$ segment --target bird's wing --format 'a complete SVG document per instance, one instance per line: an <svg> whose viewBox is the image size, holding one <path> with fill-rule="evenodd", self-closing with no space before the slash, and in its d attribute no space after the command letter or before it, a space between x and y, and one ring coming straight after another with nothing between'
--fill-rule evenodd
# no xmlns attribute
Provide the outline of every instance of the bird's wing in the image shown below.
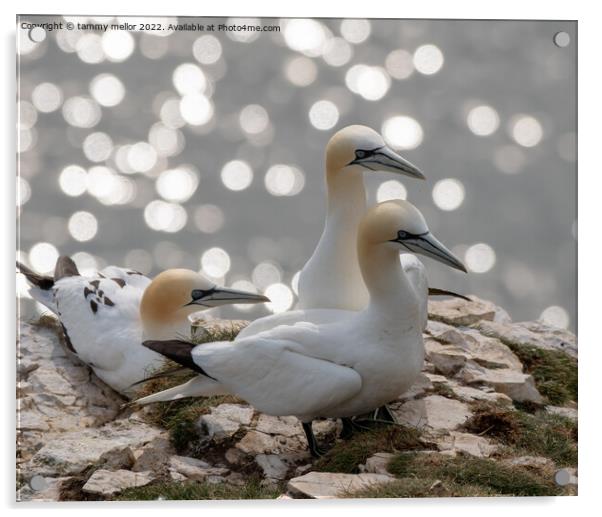
<svg viewBox="0 0 602 517"><path fill-rule="evenodd" d="M416 295L421 304L421 318L423 331L426 327L428 319L428 281L425 268L421 261L413 254L402 254L400 257L402 267L406 276L409 280Z"/></svg>
<svg viewBox="0 0 602 517"><path fill-rule="evenodd" d="M318 325L330 322L335 321L349 312L347 311L332 309L311 309L309 310L299 310L289 311L264 317L253 321L238 334L236 340L243 339L280 326L286 326L293 325L299 322L308 322Z"/></svg>
<svg viewBox="0 0 602 517"><path fill-rule="evenodd" d="M234 342L221 342L198 345L191 352L193 360L200 368L228 391L246 400L259 410L274 415L320 415L322 410L335 406L352 397L361 390L362 382L360 375L352 368L318 357L308 356L307 351L301 343L288 340L271 338L265 334Z"/></svg>
<svg viewBox="0 0 602 517"><path fill-rule="evenodd" d="M66 277L56 281L53 290L59 318L65 331L68 345L80 359L91 366L105 370L114 370L120 366L128 352L134 346L141 346L142 338L142 328L139 316L139 305L143 290L127 283L119 277L108 277L102 274L98 274L89 277L77 276Z"/></svg>
<svg viewBox="0 0 602 517"><path fill-rule="evenodd" d="M123 280L127 284L138 289L144 290L151 283L151 279L139 272L131 269L118 267L119 266L108 266L99 272L99 276L103 277Z"/></svg>

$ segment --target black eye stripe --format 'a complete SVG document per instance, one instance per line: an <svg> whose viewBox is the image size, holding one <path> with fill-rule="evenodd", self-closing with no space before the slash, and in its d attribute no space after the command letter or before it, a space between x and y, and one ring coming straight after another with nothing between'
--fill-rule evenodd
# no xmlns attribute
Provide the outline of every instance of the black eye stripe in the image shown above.
<svg viewBox="0 0 602 517"><path fill-rule="evenodd" d="M424 232L419 234L415 234L401 230L399 230L397 235L397 239L392 240L397 242L405 240L424 240L423 237L428 234L429 234L429 231Z"/></svg>
<svg viewBox="0 0 602 517"><path fill-rule="evenodd" d="M382 146L372 149L359 149L355 151L355 155L356 159L363 159L372 156L378 152L381 148L382 150Z"/></svg>
<svg viewBox="0 0 602 517"><path fill-rule="evenodd" d="M191 292L191 296L193 300L198 300L206 297L212 295L216 290L215 286L211 288L206 290L199 289L195 289Z"/></svg>

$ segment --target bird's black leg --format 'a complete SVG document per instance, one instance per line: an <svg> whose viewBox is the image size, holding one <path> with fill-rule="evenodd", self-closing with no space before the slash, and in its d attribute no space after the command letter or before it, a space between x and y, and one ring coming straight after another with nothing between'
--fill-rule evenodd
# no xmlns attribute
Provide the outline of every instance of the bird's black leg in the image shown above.
<svg viewBox="0 0 602 517"><path fill-rule="evenodd" d="M374 413L374 419L391 423L396 423L396 419L386 404L377 409Z"/></svg>
<svg viewBox="0 0 602 517"><path fill-rule="evenodd" d="M342 424L343 425L342 430L340 434L340 438L344 440L351 438L354 432L354 424L351 418L347 417L343 417L345 418L341 418Z"/></svg>
<svg viewBox="0 0 602 517"><path fill-rule="evenodd" d="M312 421L308 422L303 422L302 425L304 431L307 439L309 450L313 458L318 458L322 456L327 452L326 449L320 447L318 444L312 429Z"/></svg>

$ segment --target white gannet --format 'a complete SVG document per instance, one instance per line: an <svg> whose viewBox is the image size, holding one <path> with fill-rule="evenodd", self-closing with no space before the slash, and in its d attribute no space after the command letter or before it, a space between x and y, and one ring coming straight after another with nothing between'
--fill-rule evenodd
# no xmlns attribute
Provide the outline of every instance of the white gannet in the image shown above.
<svg viewBox="0 0 602 517"><path fill-rule="evenodd" d="M412 268L412 275L406 274L399 261L399 251L421 254L463 271L463 264L430 233L422 215L410 202L400 200L381 203L368 211L360 224L357 236L347 236L355 241L361 274L369 292L369 304L360 311L327 310L330 320L320 323L303 321L281 326L244 338L237 338L232 342L216 342L197 346L183 341L146 341L144 345L183 365L194 364L200 375L184 384L137 400L138 405L215 393L221 387L222 392L233 394L249 402L259 411L276 416L294 415L302 422L312 454L319 455L321 451L316 442L311 427L312 420L320 417L345 418L371 411L396 398L413 384L422 367L424 356L422 332L427 322L424 313L428 290L424 268Z"/></svg>
<svg viewBox="0 0 602 517"><path fill-rule="evenodd" d="M381 135L369 127L358 125L350 125L333 134L326 147L325 162L327 193L327 212L323 232L315 250L301 271L298 286L298 302L294 310L257 319L241 331L240 336L246 337L283 324L291 324L297 321L308 321L307 309L337 309L357 311L363 309L368 304L368 292L361 275L355 247L357 228L366 210L366 196L363 178L363 171L387 171L421 179L426 178L417 167L390 149L385 143ZM410 270L420 266L410 257L402 257L402 266ZM326 312L313 312L314 322L328 321L330 315ZM429 289L430 294L438 294L460 296L455 293L439 289Z"/></svg>
<svg viewBox="0 0 602 517"><path fill-rule="evenodd" d="M68 257L59 257L53 277L38 274L17 261L18 267L28 280L32 297L46 306L57 316L63 329L67 346L80 360L90 366L99 378L117 391L127 396L132 396L132 385L143 380L164 364L165 358L140 344L146 339L165 339L190 336L190 314L207 308L236 303L256 303L270 301L264 296L217 286L199 273L184 269L172 269L162 272L152 280L132 270L111 266L92 276L81 276L74 262Z"/></svg>

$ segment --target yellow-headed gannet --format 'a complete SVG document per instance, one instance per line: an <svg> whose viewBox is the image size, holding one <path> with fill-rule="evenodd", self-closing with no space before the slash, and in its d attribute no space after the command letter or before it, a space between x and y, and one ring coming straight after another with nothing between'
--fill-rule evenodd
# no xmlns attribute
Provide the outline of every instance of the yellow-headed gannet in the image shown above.
<svg viewBox="0 0 602 517"><path fill-rule="evenodd" d="M67 347L81 360L92 368L97 376L118 392L128 396L133 394L132 385L145 379L166 362L163 357L140 344L146 339L166 339L190 336L190 314L207 308L236 303L257 303L269 301L265 296L218 286L199 273L184 269L172 269L162 272L152 280L132 270L111 266L91 276L81 276L74 262L68 257L59 257L53 277L37 274L26 266L17 262L18 267L28 280L32 297L48 307L58 318L63 328Z"/></svg>
<svg viewBox="0 0 602 517"><path fill-rule="evenodd" d="M281 326L244 338L237 337L233 342L216 342L198 346L182 341L146 341L144 345L183 365L193 364L200 375L184 384L137 400L137 405L215 393L218 387L247 401L260 411L275 416L294 415L302 421L312 455L322 454L312 432L311 421L317 417L345 418L371 411L396 398L413 384L423 365L424 351L422 332L425 326L424 310L428 290L423 268L414 268L411 276L404 271L399 260L399 251L425 255L457 269L466 271L461 262L431 234L421 213L409 201L386 201L370 209L363 218L356 235L347 235L356 243L353 253L357 254L360 271L369 293L369 304L359 312L330 309L314 309L306 313L327 313L327 319L321 323L303 321Z"/></svg>
<svg viewBox="0 0 602 517"><path fill-rule="evenodd" d="M357 228L366 210L366 196L363 178L364 171L387 171L419 179L426 179L421 171L414 165L389 148L380 134L368 127L360 125L350 125L333 134L326 147L325 162L327 193L327 212L323 233L312 255L301 271L298 286L298 302L294 310L257 319L241 331L241 337L246 337L282 324L290 324L296 321L308 321L307 309L337 309L357 311L363 309L368 304L368 292L361 275L355 247ZM418 267L412 257L402 257L402 265L410 273L413 268ZM430 289L429 294L460 296L455 293L439 289ZM319 317L327 317L323 312Z"/></svg>

